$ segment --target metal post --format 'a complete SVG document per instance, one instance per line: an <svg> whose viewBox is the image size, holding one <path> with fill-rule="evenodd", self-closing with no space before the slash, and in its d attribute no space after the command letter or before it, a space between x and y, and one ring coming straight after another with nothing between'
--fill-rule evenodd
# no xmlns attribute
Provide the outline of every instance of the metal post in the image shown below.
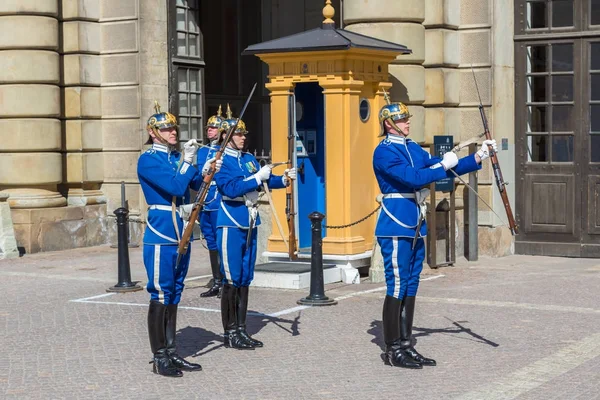
<svg viewBox="0 0 600 400"><path fill-rule="evenodd" d="M429 264L430 268L434 269L438 269L437 260L437 213L436 206L437 208L436 191L436 186L434 182L430 186L430 194L431 214L429 230L428 234L430 246L429 255L430 253Z"/></svg>
<svg viewBox="0 0 600 400"><path fill-rule="evenodd" d="M311 255L311 272L310 293L308 297L298 300L296 304L304 305L319 306L336 305L337 301L329 298L325 295L324 290L323 264L322 245L322 221L326 216L318 212L313 212L308 217L311 221L312 238Z"/></svg>
<svg viewBox="0 0 600 400"><path fill-rule="evenodd" d="M478 198L474 192L470 190L468 192L468 208L467 212L468 218L468 232L467 230L468 239L467 243L468 247L466 256L468 261L478 261ZM476 191L478 191L478 182L477 171L469 173L469 185ZM469 153L471 154L477 151L477 145L472 143L469 147Z"/></svg>
<svg viewBox="0 0 600 400"><path fill-rule="evenodd" d="M124 207L120 207L114 211L117 221L118 247L118 283L115 285L107 289L107 292L129 292L142 290L142 287L131 281L130 265L128 249L128 217L129 211Z"/></svg>
<svg viewBox="0 0 600 400"><path fill-rule="evenodd" d="M455 190L450 191L450 216L449 214L450 222L450 234L449 232L450 238L449 244L450 250L450 255L449 264L452 265L456 262L456 244L455 235L456 223L455 218L456 220L455 205Z"/></svg>
<svg viewBox="0 0 600 400"><path fill-rule="evenodd" d="M128 201L126 199L126 191L125 182L121 180L121 208L129 209L128 205ZM127 226L127 239L128 247L131 248L135 248L139 247L139 245L131 242L131 236L129 227L129 223ZM119 244L113 244L109 247L113 248L117 248Z"/></svg>

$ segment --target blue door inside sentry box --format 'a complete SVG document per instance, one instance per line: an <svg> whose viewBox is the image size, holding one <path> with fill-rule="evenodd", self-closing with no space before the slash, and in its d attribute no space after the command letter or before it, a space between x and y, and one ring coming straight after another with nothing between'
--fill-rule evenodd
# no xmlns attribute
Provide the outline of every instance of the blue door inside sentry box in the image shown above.
<svg viewBox="0 0 600 400"><path fill-rule="evenodd" d="M297 220L299 244L299 251L307 251L311 246L311 225L307 215L315 211L325 214L325 163L324 98L321 87L316 83L298 83L295 87L297 144L296 151L296 165L298 169L297 190ZM323 238L327 230L323 228Z"/></svg>

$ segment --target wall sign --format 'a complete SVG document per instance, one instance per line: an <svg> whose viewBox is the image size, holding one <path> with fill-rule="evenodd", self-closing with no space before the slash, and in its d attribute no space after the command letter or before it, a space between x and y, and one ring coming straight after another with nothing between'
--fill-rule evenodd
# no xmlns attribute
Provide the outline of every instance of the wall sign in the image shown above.
<svg viewBox="0 0 600 400"><path fill-rule="evenodd" d="M454 145L453 142L453 136L434 136L434 149L432 156L442 158L444 153L451 151ZM449 192L454 190L454 178L449 177L435 182L435 191Z"/></svg>

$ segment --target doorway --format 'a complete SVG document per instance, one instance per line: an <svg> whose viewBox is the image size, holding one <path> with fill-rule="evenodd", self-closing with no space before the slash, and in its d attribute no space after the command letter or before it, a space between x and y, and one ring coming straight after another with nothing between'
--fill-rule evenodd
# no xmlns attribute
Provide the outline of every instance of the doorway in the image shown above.
<svg viewBox="0 0 600 400"><path fill-rule="evenodd" d="M297 144L296 149L296 164L298 171L298 177L296 181L297 204L297 216L299 251L310 251L311 243L311 225L308 215L315 211L325 214L326 207L325 186L325 139L324 116L324 98L321 87L316 83L298 83L294 88ZM322 237L326 237L326 230L323 228Z"/></svg>

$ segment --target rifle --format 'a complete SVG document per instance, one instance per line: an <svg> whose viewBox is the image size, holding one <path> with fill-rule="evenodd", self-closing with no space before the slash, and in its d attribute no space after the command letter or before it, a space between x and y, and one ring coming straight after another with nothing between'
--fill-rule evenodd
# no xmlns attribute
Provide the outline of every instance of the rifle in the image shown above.
<svg viewBox="0 0 600 400"><path fill-rule="evenodd" d="M288 179L288 185L286 188L286 209L285 209L288 225L289 234L288 247L288 254L290 261L297 260L297 248L295 230L295 206L293 196L293 180ZM293 96L289 96L288 119L288 170L294 167L294 149L296 145L295 124L295 120L291 111L295 105L293 101Z"/></svg>
<svg viewBox="0 0 600 400"><path fill-rule="evenodd" d="M513 214L506 190L507 183L504 181L496 153L492 148L489 148L489 152L496 184L500 193L505 209L508 220L509 228L513 236L518 234L518 228L515 220ZM472 71L479 100L479 106L478 106L482 121L484 130L484 133L487 140L491 140L492 137L488 127L488 124L483 107L473 67L471 66Z"/></svg>
<svg viewBox="0 0 600 400"><path fill-rule="evenodd" d="M215 173L214 164L213 164L203 179L203 181L194 201L193 206L188 223L186 226L178 246L178 255L176 265L177 266L182 256L187 252L195 223L198 217L199 213L203 207L210 185ZM256 88L257 84L255 83L235 123L230 129L215 156L216 161L217 160L221 159L223 153L237 127L238 123L244 114Z"/></svg>

